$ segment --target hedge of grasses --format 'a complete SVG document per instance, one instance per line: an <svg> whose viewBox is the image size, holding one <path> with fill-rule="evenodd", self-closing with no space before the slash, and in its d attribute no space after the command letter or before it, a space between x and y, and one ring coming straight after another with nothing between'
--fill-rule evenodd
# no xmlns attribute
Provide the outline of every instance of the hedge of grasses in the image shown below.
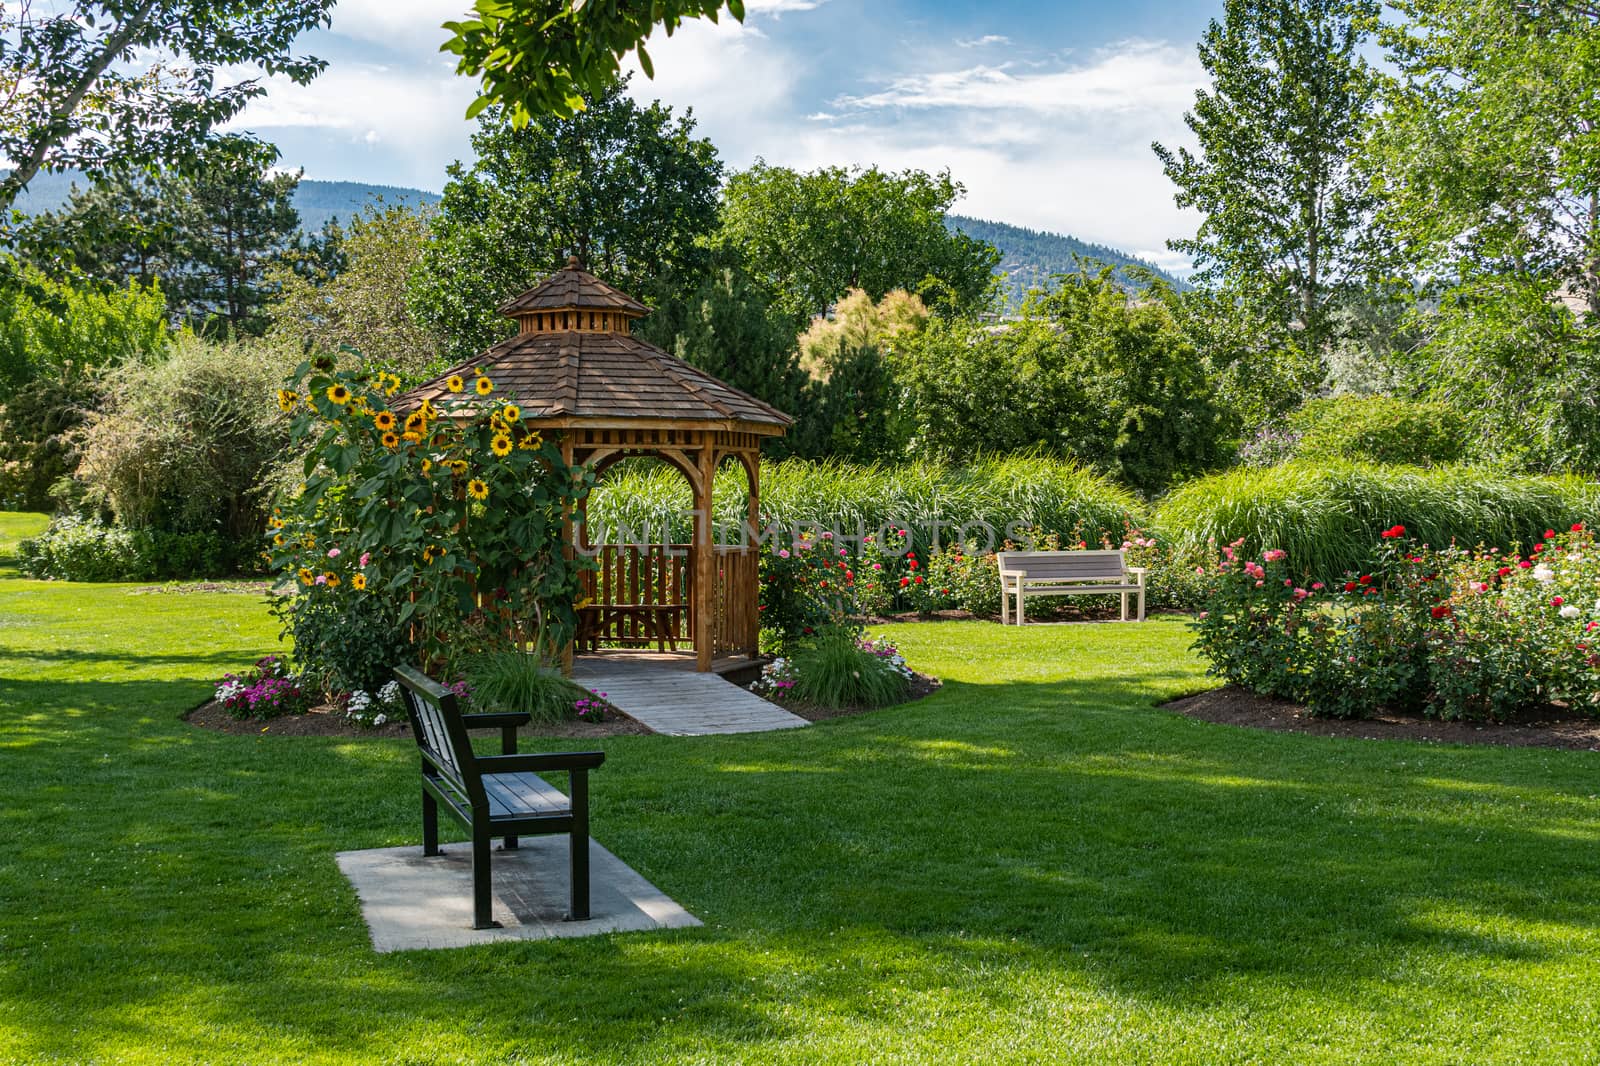
<svg viewBox="0 0 1600 1066"><path fill-rule="evenodd" d="M1399 523L1425 543L1438 547L1453 543L1507 548L1535 540L1547 529L1600 518L1600 485L1577 478L1517 476L1479 467L1452 466L1429 468L1336 463L1295 462L1268 468L1235 470L1190 482L1168 495L1157 508L1153 523L1178 558L1205 553L1210 539L1221 545L1242 537L1251 552L1280 547L1305 574L1326 581L1369 567L1378 532Z"/></svg>
<svg viewBox="0 0 1600 1066"><path fill-rule="evenodd" d="M911 529L916 548L928 548L935 520L943 530L969 523L987 522L1002 537L1011 522L1067 537L1079 531L1092 542L1102 530L1120 537L1126 525L1143 521L1145 507L1135 495L1106 478L1071 463L1034 456L983 459L955 468L930 463L869 465L791 460L762 464L762 515L785 526L816 523L850 536L891 524ZM617 540L624 526L637 533L648 525L656 539L665 522L676 542L689 539L690 491L682 475L654 461L631 461L609 470L595 489L588 508L592 537ZM736 525L744 516L747 486L741 470L729 464L720 471L714 490L717 521ZM941 543L950 543L950 533L941 531Z"/></svg>

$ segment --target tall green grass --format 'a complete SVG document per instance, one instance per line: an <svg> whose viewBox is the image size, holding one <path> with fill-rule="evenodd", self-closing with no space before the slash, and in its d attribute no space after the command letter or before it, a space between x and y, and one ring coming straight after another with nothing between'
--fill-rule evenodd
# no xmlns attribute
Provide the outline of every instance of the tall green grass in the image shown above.
<svg viewBox="0 0 1600 1066"><path fill-rule="evenodd" d="M1287 551L1292 565L1312 577L1330 581L1371 564L1379 532L1397 523L1432 546L1485 544L1504 548L1538 538L1548 527L1593 520L1600 511L1600 486L1574 477L1515 476L1484 468L1457 466L1429 468L1338 463L1298 462L1260 469L1239 469L1189 482L1160 501L1153 525L1180 554L1204 553L1209 538L1221 545L1242 537L1251 552L1273 547Z"/></svg>
<svg viewBox="0 0 1600 1066"><path fill-rule="evenodd" d="M850 535L892 524L909 528L919 549L929 547L934 521L940 522L942 544L952 541L951 527L986 521L1001 537L1012 522L1068 537L1078 530L1093 540L1102 529L1120 536L1126 522L1142 522L1145 507L1134 494L1102 476L1068 462L1033 456L983 458L965 466L947 467L932 463L856 465L838 462L783 461L762 464L761 509L763 516L785 526L814 523ZM664 522L676 542L689 539L690 490L682 476L658 463L635 461L612 468L595 489L588 508L592 538L618 540L625 526L637 533L648 525L657 538ZM738 467L724 466L717 479L713 503L718 521L732 525L743 519L746 503L746 480Z"/></svg>

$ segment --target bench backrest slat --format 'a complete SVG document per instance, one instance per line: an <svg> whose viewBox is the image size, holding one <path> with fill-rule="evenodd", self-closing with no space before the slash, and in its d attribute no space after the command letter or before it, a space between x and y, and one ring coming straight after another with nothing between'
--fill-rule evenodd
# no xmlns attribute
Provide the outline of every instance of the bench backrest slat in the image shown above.
<svg viewBox="0 0 1600 1066"><path fill-rule="evenodd" d="M1082 580L1123 579L1125 575L1124 553L1119 550L1078 550L1073 551L1025 552L999 552L997 556L1000 571L1024 572L1028 579L1045 580Z"/></svg>
<svg viewBox="0 0 1600 1066"><path fill-rule="evenodd" d="M486 796L465 725L460 714L456 695L424 674L409 667L396 667L395 672L408 712L415 740L436 771L474 805L487 804Z"/></svg>

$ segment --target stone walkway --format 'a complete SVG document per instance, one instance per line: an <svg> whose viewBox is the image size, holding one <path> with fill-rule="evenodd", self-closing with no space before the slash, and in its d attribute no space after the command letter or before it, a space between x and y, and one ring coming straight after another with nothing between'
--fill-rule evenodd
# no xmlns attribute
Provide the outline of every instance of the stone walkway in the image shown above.
<svg viewBox="0 0 1600 1066"><path fill-rule="evenodd" d="M681 736L746 733L803 727L809 722L713 673L699 673L648 660L629 661L620 656L581 657L574 663L573 680L593 693L603 692L610 703L658 734Z"/></svg>

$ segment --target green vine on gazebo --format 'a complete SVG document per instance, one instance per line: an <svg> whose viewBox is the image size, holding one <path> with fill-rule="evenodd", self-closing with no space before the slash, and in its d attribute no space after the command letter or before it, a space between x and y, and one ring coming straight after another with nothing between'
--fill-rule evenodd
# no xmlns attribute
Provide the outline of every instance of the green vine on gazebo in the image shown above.
<svg viewBox="0 0 1600 1066"><path fill-rule="evenodd" d="M566 645L576 631L580 575L589 560L566 549L565 522L592 486L593 473L565 462L558 443L526 423L517 405L497 395L494 381L482 372L450 378L447 398L406 409L393 404L401 382L391 374L337 370L321 361L302 364L277 399L292 419L292 440L307 449L302 486L276 509L269 529L271 565L296 586L298 603L325 607L373 596L386 601L426 667L443 663L468 626L552 656Z"/></svg>

